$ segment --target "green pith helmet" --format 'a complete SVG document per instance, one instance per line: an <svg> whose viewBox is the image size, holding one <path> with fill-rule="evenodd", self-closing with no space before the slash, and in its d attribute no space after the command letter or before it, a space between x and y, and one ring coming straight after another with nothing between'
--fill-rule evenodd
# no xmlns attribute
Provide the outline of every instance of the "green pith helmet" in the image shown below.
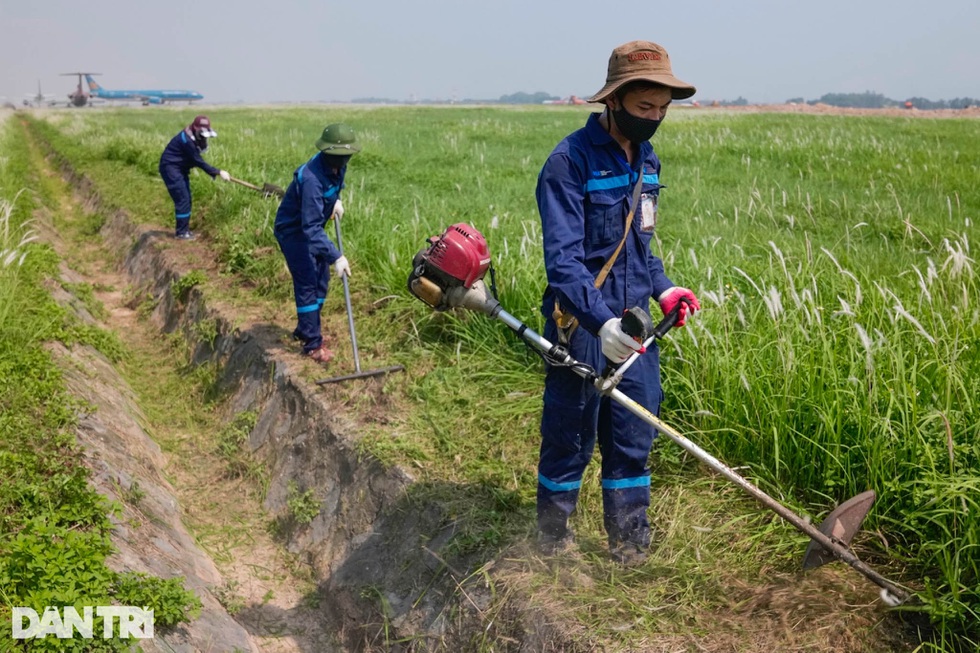
<svg viewBox="0 0 980 653"><path fill-rule="evenodd" d="M327 126L323 131L321 136L316 142L316 147L321 151L327 154L334 155L352 155L360 151L360 147L356 140L354 132L352 128L342 123L336 123Z"/></svg>

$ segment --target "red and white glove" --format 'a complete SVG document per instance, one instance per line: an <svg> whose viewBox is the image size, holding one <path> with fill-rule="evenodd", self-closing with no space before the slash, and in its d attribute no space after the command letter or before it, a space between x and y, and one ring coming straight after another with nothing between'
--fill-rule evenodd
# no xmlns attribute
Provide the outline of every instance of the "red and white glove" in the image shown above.
<svg viewBox="0 0 980 653"><path fill-rule="evenodd" d="M621 318L612 318L603 324L598 333L603 354L614 363L622 363L633 353L641 350L641 344L623 331Z"/></svg>
<svg viewBox="0 0 980 653"><path fill-rule="evenodd" d="M675 326L679 327L684 326L688 310L693 313L701 308L698 300L692 291L686 288L680 287L671 287L662 293L658 299L658 302L662 311L665 316L668 314L680 303L677 320ZM689 303L680 302L685 298Z"/></svg>

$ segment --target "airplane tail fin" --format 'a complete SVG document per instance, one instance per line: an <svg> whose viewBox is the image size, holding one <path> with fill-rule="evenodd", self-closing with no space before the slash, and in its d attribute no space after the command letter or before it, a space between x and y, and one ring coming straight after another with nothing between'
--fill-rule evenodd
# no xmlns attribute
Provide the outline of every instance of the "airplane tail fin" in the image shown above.
<svg viewBox="0 0 980 653"><path fill-rule="evenodd" d="M90 91L94 93L102 90L101 86L89 75L85 75L86 80Z"/></svg>

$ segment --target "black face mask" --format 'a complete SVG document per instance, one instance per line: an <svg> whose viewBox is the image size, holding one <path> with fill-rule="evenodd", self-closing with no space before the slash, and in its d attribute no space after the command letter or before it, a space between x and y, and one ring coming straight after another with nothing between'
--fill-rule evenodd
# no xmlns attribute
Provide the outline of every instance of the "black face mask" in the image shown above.
<svg viewBox="0 0 980 653"><path fill-rule="evenodd" d="M194 142L199 151L203 152L208 149L208 138L201 136L194 136Z"/></svg>
<svg viewBox="0 0 980 653"><path fill-rule="evenodd" d="M618 109L610 111L619 130L627 139L633 143L641 143L649 140L655 133L663 120L652 120L639 117L632 114L623 106Z"/></svg>
<svg viewBox="0 0 980 653"><path fill-rule="evenodd" d="M350 155L330 155L325 153L321 153L325 165L330 168L341 169L345 166L350 158Z"/></svg>

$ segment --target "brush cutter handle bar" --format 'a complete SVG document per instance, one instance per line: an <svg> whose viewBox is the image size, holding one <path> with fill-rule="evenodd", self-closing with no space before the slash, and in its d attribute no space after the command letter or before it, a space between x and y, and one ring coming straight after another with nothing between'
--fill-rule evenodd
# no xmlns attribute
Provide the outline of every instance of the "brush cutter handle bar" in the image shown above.
<svg viewBox="0 0 980 653"><path fill-rule="evenodd" d="M683 305L691 305L690 300L686 297L681 297L677 304L671 310L654 328L651 337L646 341L645 345L652 344L655 339L662 339L670 329L675 326L680 316L680 311Z"/></svg>
<svg viewBox="0 0 980 653"><path fill-rule="evenodd" d="M625 373L642 352L635 352L620 365L606 370L596 387L600 393L606 395L618 386ZM670 329L674 327L678 321L682 304L691 304L687 298L681 298L671 311L653 328L651 334L643 343L642 353L658 339L662 339Z"/></svg>
<svg viewBox="0 0 980 653"><path fill-rule="evenodd" d="M608 393L612 399L669 438L683 449L738 486L783 518L800 531L814 540L840 560L846 563L880 587L888 591L901 603L909 599L909 593L886 579L860 560L852 551L826 535L792 511L781 504L706 451L702 449L671 426L663 422L644 407L613 387ZM564 351L531 330L527 326L505 311L501 310L495 316L513 329L521 337L547 354L556 350ZM603 378L589 372L565 352L564 364L600 389Z"/></svg>

